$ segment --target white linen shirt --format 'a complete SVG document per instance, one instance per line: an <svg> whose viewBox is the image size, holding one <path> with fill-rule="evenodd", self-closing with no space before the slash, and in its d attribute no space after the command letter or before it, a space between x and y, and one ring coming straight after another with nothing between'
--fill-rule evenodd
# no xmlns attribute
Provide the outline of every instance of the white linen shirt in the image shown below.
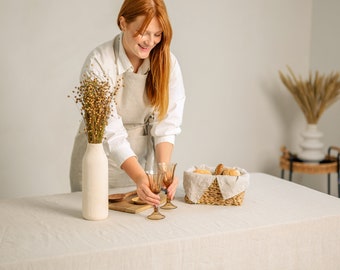
<svg viewBox="0 0 340 270"><path fill-rule="evenodd" d="M81 80L83 76L96 77L100 79L105 79L105 74L108 78L113 92L118 79L126 72L133 72L133 67L126 54L122 44L122 38L123 32L111 40L97 47L90 53L85 62L81 74ZM150 132L154 139L155 145L164 142L175 143L175 138L181 131L182 118L185 100L185 93L181 70L178 62L175 56L171 52L171 63L169 87L169 101L168 110L163 121L157 121L157 115L155 115L155 121ZM112 113L105 131L105 136L108 146L109 155L119 166L127 159L132 156L136 156L131 148L127 138L127 132L122 121L122 117L118 114L116 105L112 101ZM136 73L143 74L147 74L150 68L150 62L147 57Z"/></svg>

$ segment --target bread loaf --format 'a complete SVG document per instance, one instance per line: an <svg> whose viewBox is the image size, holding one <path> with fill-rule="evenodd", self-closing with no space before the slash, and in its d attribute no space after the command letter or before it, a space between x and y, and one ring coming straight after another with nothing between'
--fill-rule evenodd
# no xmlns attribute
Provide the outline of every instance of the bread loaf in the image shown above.
<svg viewBox="0 0 340 270"><path fill-rule="evenodd" d="M215 169L214 175L221 175L224 169L224 165L222 164L218 164Z"/></svg>
<svg viewBox="0 0 340 270"><path fill-rule="evenodd" d="M211 171L210 171L206 169L197 169L193 171L194 173L203 174L210 174L211 175L212 174Z"/></svg>
<svg viewBox="0 0 340 270"><path fill-rule="evenodd" d="M242 175L241 174L239 170L238 169L230 168L225 168L223 171L222 175L238 176Z"/></svg>

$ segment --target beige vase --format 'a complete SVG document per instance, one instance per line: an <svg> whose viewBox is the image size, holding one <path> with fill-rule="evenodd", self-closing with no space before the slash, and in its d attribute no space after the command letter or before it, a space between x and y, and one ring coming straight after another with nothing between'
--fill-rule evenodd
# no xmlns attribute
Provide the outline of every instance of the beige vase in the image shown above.
<svg viewBox="0 0 340 270"><path fill-rule="evenodd" d="M84 219L96 221L106 219L108 215L108 160L103 148L103 144L94 144L88 143L86 151L83 158L82 165L82 214Z"/></svg>
<svg viewBox="0 0 340 270"><path fill-rule="evenodd" d="M306 162L312 162L316 163L324 159L325 157L324 148L324 144L320 141L323 136L323 135L318 129L317 125L315 124L308 124L304 132L301 133L303 140L300 144L302 150L299 154L298 152L298 157L302 160Z"/></svg>

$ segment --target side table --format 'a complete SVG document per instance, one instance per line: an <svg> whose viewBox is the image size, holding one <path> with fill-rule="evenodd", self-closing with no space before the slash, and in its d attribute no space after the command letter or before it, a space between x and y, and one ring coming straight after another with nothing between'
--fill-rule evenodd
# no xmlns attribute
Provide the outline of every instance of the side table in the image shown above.
<svg viewBox="0 0 340 270"><path fill-rule="evenodd" d="M330 146L328 150L327 154L323 160L317 163L311 163L305 162L298 158L296 154L290 153L284 145L281 149L282 155L280 158L281 178L285 178L284 177L285 170L289 171L289 181L292 181L293 172L297 172L307 174L327 174L328 186L328 194L330 194L330 187L331 173L337 173L338 193L338 197L340 198L340 147ZM336 155L334 157L333 155L335 151Z"/></svg>

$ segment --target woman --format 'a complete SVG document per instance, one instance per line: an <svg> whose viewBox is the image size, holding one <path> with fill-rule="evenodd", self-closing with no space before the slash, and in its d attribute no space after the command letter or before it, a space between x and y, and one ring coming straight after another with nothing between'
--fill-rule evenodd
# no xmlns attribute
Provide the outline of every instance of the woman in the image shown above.
<svg viewBox="0 0 340 270"><path fill-rule="evenodd" d="M118 187L136 185L138 197L150 204L157 206L160 202L160 197L151 192L145 170L152 167L155 162L170 162L176 137L180 132L185 96L181 70L175 57L170 51L170 44L172 37L172 29L163 0L125 0L118 15L117 23L121 31L114 39L99 46L90 53L86 60L81 73L81 79L96 77L103 80L105 76L109 77L114 96L113 111L105 131L105 139L103 144L108 156L109 164L109 187ZM82 158L86 150L87 140L84 130L84 123L82 123L76 136L71 161L70 179L72 192L81 190L81 168ZM168 196L172 199L175 194L178 180L176 176L173 183L168 189Z"/></svg>

